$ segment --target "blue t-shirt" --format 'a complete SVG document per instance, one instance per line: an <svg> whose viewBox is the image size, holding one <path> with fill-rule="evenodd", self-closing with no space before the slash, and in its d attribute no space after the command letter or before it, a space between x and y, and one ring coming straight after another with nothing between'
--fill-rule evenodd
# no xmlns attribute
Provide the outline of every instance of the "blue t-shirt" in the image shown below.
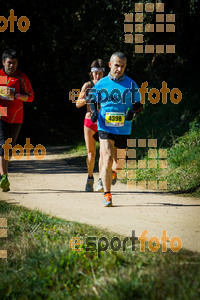
<svg viewBox="0 0 200 300"><path fill-rule="evenodd" d="M125 121L125 114L128 109L133 110L133 103L139 102L141 98L137 85L132 79L125 75L123 80L116 82L107 76L98 81L90 92L93 98L101 107L98 116L97 126L99 131L103 131L114 134L121 135L130 135L131 131L131 121Z"/></svg>

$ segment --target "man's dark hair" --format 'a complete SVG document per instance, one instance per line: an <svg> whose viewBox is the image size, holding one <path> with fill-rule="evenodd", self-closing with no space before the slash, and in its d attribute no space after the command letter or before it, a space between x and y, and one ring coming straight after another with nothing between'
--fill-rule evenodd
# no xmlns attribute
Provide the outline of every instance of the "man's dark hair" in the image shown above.
<svg viewBox="0 0 200 300"><path fill-rule="evenodd" d="M17 50L12 49L8 49L4 51L2 55L2 60L5 62L6 59L8 58L17 59L18 61L18 55L16 51Z"/></svg>
<svg viewBox="0 0 200 300"><path fill-rule="evenodd" d="M121 52L116 52L112 54L110 58L110 62L113 58L113 57L117 57L116 56L121 59L125 59L127 62L127 58L125 54Z"/></svg>

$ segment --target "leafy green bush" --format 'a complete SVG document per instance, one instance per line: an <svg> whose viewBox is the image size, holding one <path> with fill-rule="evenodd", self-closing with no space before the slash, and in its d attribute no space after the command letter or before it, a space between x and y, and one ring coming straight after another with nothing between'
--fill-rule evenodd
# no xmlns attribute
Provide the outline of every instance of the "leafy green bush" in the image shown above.
<svg viewBox="0 0 200 300"><path fill-rule="evenodd" d="M136 169L136 181L156 181L158 182L163 181L167 181L168 190L174 191L189 192L195 192L198 197L198 189L200 186L200 127L199 118L197 117L194 121L189 124L189 130L181 137L174 139L172 147L168 149L167 156L167 168L141 168ZM139 156L137 152L137 160L139 159L146 160L146 165L148 165L148 153L146 148L141 151L137 150L139 152ZM122 182L126 184L128 179L123 179ZM128 175L129 170L126 168L126 172Z"/></svg>
<svg viewBox="0 0 200 300"><path fill-rule="evenodd" d="M168 182L170 189L176 189L184 191L195 190L200 186L200 125L198 119L195 119L190 125L190 130L183 135L185 136L180 137L174 145L169 149L168 154L169 171L168 178Z"/></svg>

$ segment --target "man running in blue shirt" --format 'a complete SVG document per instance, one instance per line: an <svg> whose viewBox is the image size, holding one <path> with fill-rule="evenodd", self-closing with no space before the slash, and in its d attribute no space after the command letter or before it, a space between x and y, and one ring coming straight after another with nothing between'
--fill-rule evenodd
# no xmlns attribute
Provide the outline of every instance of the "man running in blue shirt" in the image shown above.
<svg viewBox="0 0 200 300"><path fill-rule="evenodd" d="M124 149L124 158L123 162L125 162L126 151L127 147L127 140L130 136L131 132L131 121L134 115L135 114L142 110L142 105L140 102L140 95L137 84L130 78L124 74L127 63L127 59L124 53L120 52L116 52L111 56L109 64L110 73L105 77L98 81L94 87L90 92L90 107L93 113L91 117L92 122L97 121L99 140L100 138L100 146L103 162L101 175L104 189L104 199L103 204L106 208L112 206L111 184L112 182L112 170L116 171L119 168L117 162L117 149ZM97 104L100 104L101 108L98 114L97 112Z"/></svg>

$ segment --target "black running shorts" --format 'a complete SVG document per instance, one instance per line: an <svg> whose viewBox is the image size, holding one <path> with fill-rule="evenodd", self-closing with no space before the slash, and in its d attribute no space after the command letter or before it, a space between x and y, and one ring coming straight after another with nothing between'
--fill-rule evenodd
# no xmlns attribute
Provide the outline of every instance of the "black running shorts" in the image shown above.
<svg viewBox="0 0 200 300"><path fill-rule="evenodd" d="M8 138L12 138L12 142L10 143L12 146L12 148L16 145L16 143L21 127L22 124L20 123L8 123L0 119L0 156L4 155L4 150L2 147L5 143L5 142ZM13 149L9 149L9 156L12 156L12 150Z"/></svg>
<svg viewBox="0 0 200 300"><path fill-rule="evenodd" d="M99 141L99 137L101 139L110 139L114 141L114 146L120 149L126 149L127 147L127 141L130 137L130 135L118 135L102 131L97 131L93 136L93 138L97 141Z"/></svg>

